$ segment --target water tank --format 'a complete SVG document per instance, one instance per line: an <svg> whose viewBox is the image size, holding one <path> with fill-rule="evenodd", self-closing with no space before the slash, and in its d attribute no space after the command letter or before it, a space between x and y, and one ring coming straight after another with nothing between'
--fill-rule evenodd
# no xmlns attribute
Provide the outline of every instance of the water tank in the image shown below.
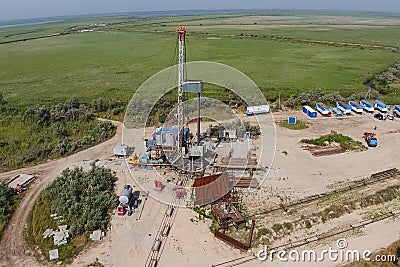
<svg viewBox="0 0 400 267"><path fill-rule="evenodd" d="M129 202L132 196L132 187L130 185L126 185L122 192L121 193L119 198L119 202L123 205L127 205Z"/></svg>
<svg viewBox="0 0 400 267"><path fill-rule="evenodd" d="M161 133L157 133L156 136L156 145L161 146L163 143L162 138L162 134Z"/></svg>
<svg viewBox="0 0 400 267"><path fill-rule="evenodd" d="M175 137L173 133L170 133L166 134L166 143L165 141L166 146L170 147L174 147L175 145Z"/></svg>

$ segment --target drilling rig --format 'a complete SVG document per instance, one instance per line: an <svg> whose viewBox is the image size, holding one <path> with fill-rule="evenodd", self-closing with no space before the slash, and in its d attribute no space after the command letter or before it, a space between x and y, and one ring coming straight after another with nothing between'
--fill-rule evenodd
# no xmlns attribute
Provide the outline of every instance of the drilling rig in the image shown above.
<svg viewBox="0 0 400 267"><path fill-rule="evenodd" d="M183 171L184 167L184 162L183 158L184 154L183 148L184 150L184 117L183 102L184 92L183 87L185 80L185 47L186 31L185 27L182 26L177 29L178 37L178 50L179 48L178 57L178 105L177 109L178 113L178 129L177 152L178 165Z"/></svg>

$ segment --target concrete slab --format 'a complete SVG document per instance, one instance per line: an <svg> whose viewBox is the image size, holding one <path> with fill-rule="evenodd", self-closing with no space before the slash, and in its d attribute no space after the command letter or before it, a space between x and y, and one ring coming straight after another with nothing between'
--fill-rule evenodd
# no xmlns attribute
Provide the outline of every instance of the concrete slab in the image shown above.
<svg viewBox="0 0 400 267"><path fill-rule="evenodd" d="M16 176L8 183L8 185L9 187L14 189L16 188L18 184L24 186L25 186L35 179L35 176L33 175L24 174L20 174Z"/></svg>
<svg viewBox="0 0 400 267"><path fill-rule="evenodd" d="M58 249L53 249L55 250L50 250L49 252L49 256L50 260L54 260L59 258L59 256Z"/></svg>

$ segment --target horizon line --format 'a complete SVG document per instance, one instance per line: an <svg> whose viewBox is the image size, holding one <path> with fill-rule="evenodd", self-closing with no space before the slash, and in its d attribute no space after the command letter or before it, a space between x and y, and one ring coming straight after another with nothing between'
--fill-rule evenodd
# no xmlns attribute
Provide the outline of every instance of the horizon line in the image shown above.
<svg viewBox="0 0 400 267"><path fill-rule="evenodd" d="M244 12L259 11L273 11L278 12L285 11L304 12L308 11L315 12L344 12L362 14L372 14L393 15L400 16L400 12L379 11L365 10L338 9L304 8L294 8L290 9L278 8L271 9L263 8L243 9L239 8L221 9L182 9L160 10L132 11L113 12L105 13L101 12L97 13L72 14L60 15L48 16L44 16L21 18L17 18L2 20L0 20L0 23L5 23L14 21L34 20L56 18L70 18L70 20L77 18L88 18L103 17L122 16L130 14L157 13L168 15L167 13L174 12L205 12L197 15L205 15L212 14L206 12L213 12L213 14L219 14L215 12L233 12L237 14L242 11ZM192 16L196 14L183 14L181 15L174 15L177 16ZM145 16L138 16L139 18Z"/></svg>

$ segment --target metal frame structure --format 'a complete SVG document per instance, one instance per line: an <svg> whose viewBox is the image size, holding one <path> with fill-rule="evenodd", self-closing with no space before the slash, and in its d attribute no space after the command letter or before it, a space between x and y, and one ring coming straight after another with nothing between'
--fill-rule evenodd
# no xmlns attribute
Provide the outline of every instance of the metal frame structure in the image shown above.
<svg viewBox="0 0 400 267"><path fill-rule="evenodd" d="M183 131L184 123L184 115L183 104L184 92L183 87L185 80L185 50L186 28L182 26L177 29L178 37L178 45L179 49L178 56L178 132L179 130L178 137L178 143L177 147L178 151L178 157L180 161L183 157L182 149L183 139L183 135L181 138L181 132Z"/></svg>

